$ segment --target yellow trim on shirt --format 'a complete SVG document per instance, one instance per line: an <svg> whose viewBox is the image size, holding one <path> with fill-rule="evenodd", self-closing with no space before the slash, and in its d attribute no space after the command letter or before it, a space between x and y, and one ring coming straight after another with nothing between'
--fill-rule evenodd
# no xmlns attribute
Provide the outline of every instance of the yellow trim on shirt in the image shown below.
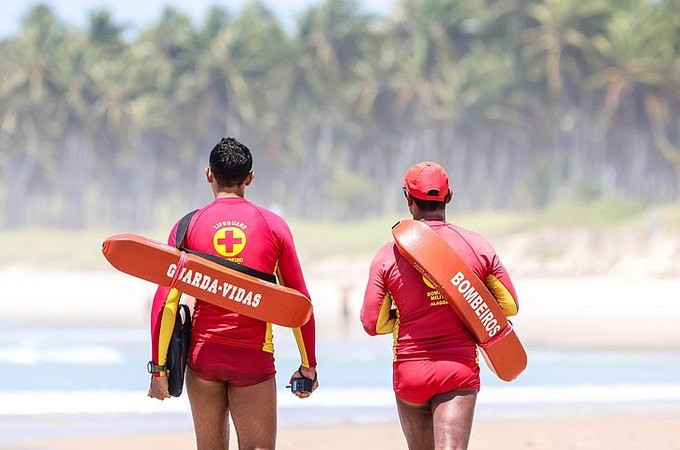
<svg viewBox="0 0 680 450"><path fill-rule="evenodd" d="M307 353L302 334L300 327L293 329L293 333L300 353L301 361L301 365L304 367L309 368L309 362Z"/></svg>
<svg viewBox="0 0 680 450"><path fill-rule="evenodd" d="M310 368L309 359L307 353L306 348L300 327L292 329L301 358L301 365L306 368ZM280 285L285 286L278 262L275 271ZM268 328L268 333L270 330ZM272 350L273 352L273 345Z"/></svg>
<svg viewBox="0 0 680 450"><path fill-rule="evenodd" d="M500 280L493 275L488 275L485 279L484 283L496 299L504 313L507 317L516 315L518 311L517 304L515 299L510 292Z"/></svg>
<svg viewBox="0 0 680 450"><path fill-rule="evenodd" d="M160 330L158 338L158 365L165 365L167 360L167 354L171 337L174 327L177 311L181 294L178 290L173 288L168 293L162 312Z"/></svg>
<svg viewBox="0 0 680 450"><path fill-rule="evenodd" d="M274 353L273 334L273 328L271 323L267 323L266 328L265 341L262 348L263 351L271 353Z"/></svg>
<svg viewBox="0 0 680 450"><path fill-rule="evenodd" d="M381 306L376 323L376 334L388 334L393 332L396 321L396 318L390 318L390 312L393 300L389 292L384 296Z"/></svg>

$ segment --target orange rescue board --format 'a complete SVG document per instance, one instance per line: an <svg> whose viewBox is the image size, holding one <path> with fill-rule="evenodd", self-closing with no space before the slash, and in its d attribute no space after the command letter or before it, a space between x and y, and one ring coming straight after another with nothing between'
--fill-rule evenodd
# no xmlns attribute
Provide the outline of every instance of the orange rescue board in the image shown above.
<svg viewBox="0 0 680 450"><path fill-rule="evenodd" d="M424 223L414 220L404 220L395 225L392 230L400 254L435 285L477 341L479 348L491 370L503 381L513 381L527 366L527 355L513 328L495 299L483 283L455 251L434 231Z"/></svg>
<svg viewBox="0 0 680 450"><path fill-rule="evenodd" d="M312 304L308 298L296 290L265 281L219 265L199 256L186 253L168 245L142 236L131 234L122 234L109 237L103 243L102 252L111 265L120 271L163 286L170 286L175 282L174 287L181 292L229 310L260 320L291 328L299 327L308 321L312 312ZM178 265L182 268L176 277Z"/></svg>

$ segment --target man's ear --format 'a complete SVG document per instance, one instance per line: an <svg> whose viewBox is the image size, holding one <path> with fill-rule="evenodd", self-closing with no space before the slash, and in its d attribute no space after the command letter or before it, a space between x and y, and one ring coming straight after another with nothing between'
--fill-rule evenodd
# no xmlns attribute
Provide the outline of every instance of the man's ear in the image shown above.
<svg viewBox="0 0 680 450"><path fill-rule="evenodd" d="M452 199L454 194L452 189L450 188L449 187L449 191L446 197L445 198L445 203L448 204Z"/></svg>
<svg viewBox="0 0 680 450"><path fill-rule="evenodd" d="M212 184L214 178L211 170L209 167L205 167L204 172L206 176L206 179L209 184Z"/></svg>
<svg viewBox="0 0 680 450"><path fill-rule="evenodd" d="M252 171L251 170L244 181L245 186L249 186L250 184L253 180L255 176L254 172Z"/></svg>

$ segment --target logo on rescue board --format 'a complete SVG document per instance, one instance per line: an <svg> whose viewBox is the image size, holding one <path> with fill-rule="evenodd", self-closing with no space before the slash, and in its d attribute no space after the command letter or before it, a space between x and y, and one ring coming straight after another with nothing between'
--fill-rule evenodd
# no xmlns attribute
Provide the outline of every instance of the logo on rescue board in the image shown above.
<svg viewBox="0 0 680 450"><path fill-rule="evenodd" d="M500 330L500 325L492 312L483 298L472 285L470 281L466 279L463 273L459 271L451 278L451 282L463 296L466 301L480 320L489 337L495 336Z"/></svg>
<svg viewBox="0 0 680 450"><path fill-rule="evenodd" d="M181 271L177 281L199 288L204 291L214 294L221 292L222 297L255 308L259 306L262 295L235 285L226 282L222 282L209 276L197 271L193 271L184 267ZM174 278L177 268L176 263L171 263L168 267L166 274L170 279Z"/></svg>

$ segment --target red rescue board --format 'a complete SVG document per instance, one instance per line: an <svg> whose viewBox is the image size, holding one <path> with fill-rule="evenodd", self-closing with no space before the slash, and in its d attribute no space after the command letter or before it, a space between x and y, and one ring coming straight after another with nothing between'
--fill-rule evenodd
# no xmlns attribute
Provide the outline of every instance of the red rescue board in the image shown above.
<svg viewBox="0 0 680 450"><path fill-rule="evenodd" d="M484 284L447 242L424 223L414 220L404 220L395 225L392 230L400 254L435 285L477 341L478 346L491 370L504 381L512 381L527 367L527 355L512 326L505 316L500 306Z"/></svg>
<svg viewBox="0 0 680 450"><path fill-rule="evenodd" d="M299 291L262 280L222 266L199 256L186 253L168 245L142 236L131 234L122 234L109 237L103 243L102 252L113 267L127 274L164 286L172 285L181 292L221 307L249 317L287 327L295 328L305 324L311 316L312 306L310 300Z"/></svg>

